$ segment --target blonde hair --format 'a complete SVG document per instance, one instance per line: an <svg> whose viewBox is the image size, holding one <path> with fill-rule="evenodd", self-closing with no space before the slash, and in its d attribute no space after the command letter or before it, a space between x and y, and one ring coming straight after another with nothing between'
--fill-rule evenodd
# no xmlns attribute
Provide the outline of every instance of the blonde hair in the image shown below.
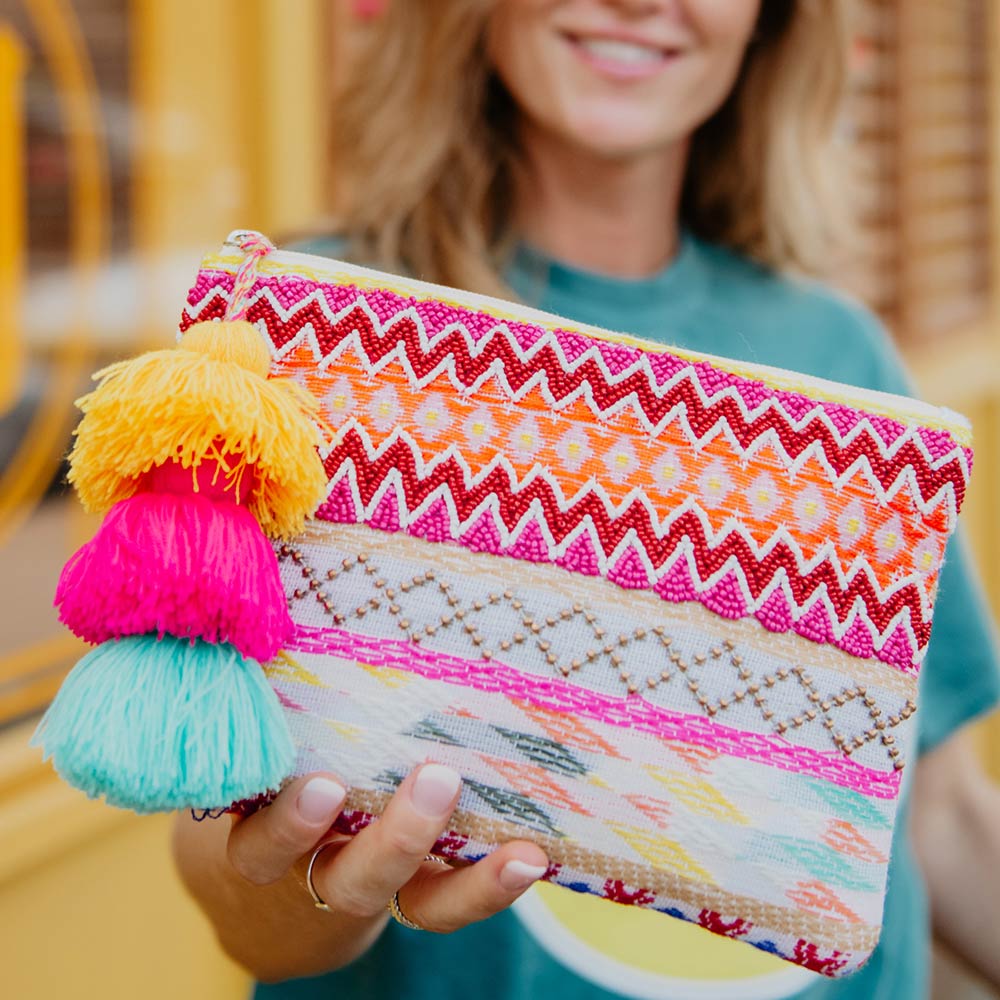
<svg viewBox="0 0 1000 1000"><path fill-rule="evenodd" d="M517 108L490 68L485 49L486 22L495 0L396 0L373 26L353 57L351 71L333 103L333 217L340 232L349 238L353 254L373 264L444 284L506 295L499 274L512 243L510 210L519 165L513 126ZM772 268L818 272L828 253L840 209L831 180L832 137L845 81L845 0L762 0L760 18L733 90L721 108L694 133L681 207L681 222L695 234L749 256Z"/></svg>

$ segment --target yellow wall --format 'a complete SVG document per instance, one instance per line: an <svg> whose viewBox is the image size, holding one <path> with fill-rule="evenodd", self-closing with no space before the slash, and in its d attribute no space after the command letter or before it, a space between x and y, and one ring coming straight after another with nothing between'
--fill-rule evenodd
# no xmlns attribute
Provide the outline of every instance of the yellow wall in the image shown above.
<svg viewBox="0 0 1000 1000"><path fill-rule="evenodd" d="M17 315L16 296L21 281L24 232L24 172L23 139L19 125L19 116L22 97L22 77L25 67L25 56L18 37L0 22L0 217L4 222L0 229L0 414L13 402L21 379L23 349L14 332Z"/></svg>
<svg viewBox="0 0 1000 1000"><path fill-rule="evenodd" d="M94 803L59 781L26 745L33 726L19 726L0 734L0 922L3 960L0 991L7 1000L115 1000L185 998L189 1000L227 1000L248 995L249 979L219 953L209 926L183 891L171 867L168 840L170 817L138 817Z"/></svg>

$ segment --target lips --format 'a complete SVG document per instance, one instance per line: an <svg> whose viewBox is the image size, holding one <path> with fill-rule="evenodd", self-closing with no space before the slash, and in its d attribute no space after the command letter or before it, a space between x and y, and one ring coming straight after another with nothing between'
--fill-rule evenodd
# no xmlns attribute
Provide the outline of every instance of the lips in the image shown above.
<svg viewBox="0 0 1000 1000"><path fill-rule="evenodd" d="M594 38L584 38L575 40L576 45L587 53L599 59L615 61L627 65L641 65L662 62L668 53L658 47L637 44L610 39Z"/></svg>
<svg viewBox="0 0 1000 1000"><path fill-rule="evenodd" d="M564 32L563 36L580 59L606 76L622 79L631 79L647 76L659 71L680 53L679 49L637 39L614 37L603 35L582 35Z"/></svg>

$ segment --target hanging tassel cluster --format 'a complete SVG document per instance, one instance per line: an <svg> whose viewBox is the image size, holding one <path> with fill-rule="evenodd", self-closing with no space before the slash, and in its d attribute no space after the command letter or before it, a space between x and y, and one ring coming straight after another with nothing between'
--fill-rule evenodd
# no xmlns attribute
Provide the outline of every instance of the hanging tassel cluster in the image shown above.
<svg viewBox="0 0 1000 1000"><path fill-rule="evenodd" d="M73 668L32 737L63 778L89 795L138 812L221 807L277 788L294 766L294 749L282 709L259 664L276 656L293 632L275 555L266 538L294 536L321 499L327 481L319 454L318 410L312 397L292 381L267 378L270 354L253 325L239 319L193 325L174 349L154 351L97 372L98 388L77 402L83 412L70 458L70 479L86 509L107 515L94 538L70 557L55 594L61 620L78 636L97 646Z"/></svg>

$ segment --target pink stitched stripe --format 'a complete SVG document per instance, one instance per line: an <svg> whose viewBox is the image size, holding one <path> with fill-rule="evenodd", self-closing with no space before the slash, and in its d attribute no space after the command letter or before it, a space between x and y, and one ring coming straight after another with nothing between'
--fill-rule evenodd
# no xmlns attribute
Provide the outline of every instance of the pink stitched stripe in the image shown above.
<svg viewBox="0 0 1000 1000"><path fill-rule="evenodd" d="M494 660L470 660L420 648L414 644L353 633L340 629L321 629L300 625L288 649L318 655L331 655L413 673L425 678L526 700L539 707L595 720L605 724L649 733L661 738L679 740L798 774L818 777L868 796L883 799L895 799L899 792L900 772L878 772L834 753L791 745L779 737L750 733L725 726L711 720L654 706L638 696L620 698L593 691L553 678L531 676Z"/></svg>

